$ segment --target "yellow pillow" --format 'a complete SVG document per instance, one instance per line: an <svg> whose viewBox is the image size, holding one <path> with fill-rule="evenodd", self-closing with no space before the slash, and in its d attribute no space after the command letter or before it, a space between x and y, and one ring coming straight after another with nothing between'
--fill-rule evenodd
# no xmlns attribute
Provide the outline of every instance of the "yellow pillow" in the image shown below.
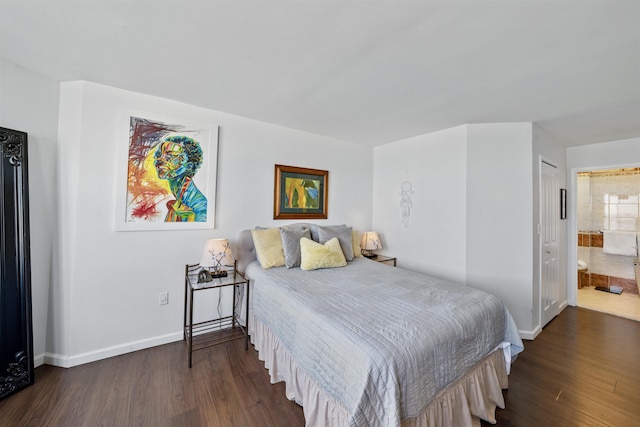
<svg viewBox="0 0 640 427"><path fill-rule="evenodd" d="M362 257L362 254L360 246L360 240L361 240L358 232L354 230L352 232L352 242L354 258L357 258Z"/></svg>
<svg viewBox="0 0 640 427"><path fill-rule="evenodd" d="M257 258L263 269L268 269L272 267L277 267L285 265L284 252L279 228L272 228L270 229L265 229L251 230L251 232L256 252Z"/></svg>
<svg viewBox="0 0 640 427"><path fill-rule="evenodd" d="M332 238L324 244L318 243L310 239L304 237L300 239L301 259L301 270L313 270L323 268L342 267L348 265L341 248L339 241L337 237Z"/></svg>

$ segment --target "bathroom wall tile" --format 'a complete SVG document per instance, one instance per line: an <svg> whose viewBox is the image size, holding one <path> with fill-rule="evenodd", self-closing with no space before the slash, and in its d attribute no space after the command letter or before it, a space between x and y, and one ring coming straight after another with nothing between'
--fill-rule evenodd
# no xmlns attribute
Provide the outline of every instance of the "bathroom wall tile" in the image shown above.
<svg viewBox="0 0 640 427"><path fill-rule="evenodd" d="M590 263L590 248L587 246L581 246L583 247L578 247L578 259L582 260L587 263L588 267Z"/></svg>
<svg viewBox="0 0 640 427"><path fill-rule="evenodd" d="M638 200L637 196L632 193L630 194L622 189L623 190L618 190L619 192L618 196L619 196L618 204L625 206L632 205L636 205L638 204Z"/></svg>
<svg viewBox="0 0 640 427"><path fill-rule="evenodd" d="M621 278L612 276L591 273L590 275L590 285L596 287L602 287L607 288L611 286L617 286L622 288L624 293L626 292L634 294L638 294L638 291L635 279L634 280Z"/></svg>
<svg viewBox="0 0 640 427"><path fill-rule="evenodd" d="M592 207L592 223L603 223L603 229L610 230L638 231L637 227L640 210L640 199L638 191L640 187L640 174L624 174L613 176L593 176L590 182L590 186L594 203Z"/></svg>
<svg viewBox="0 0 640 427"><path fill-rule="evenodd" d="M621 278L612 276L609 279L610 286L617 286L623 288L623 292L634 294L638 294L638 288L635 280Z"/></svg>
<svg viewBox="0 0 640 427"><path fill-rule="evenodd" d="M599 210L593 209L591 213L591 226L590 230L603 230L608 229L609 218L604 216L604 208L602 205Z"/></svg>
<svg viewBox="0 0 640 427"><path fill-rule="evenodd" d="M578 271L578 289L580 289L587 286L590 286L590 274L584 271Z"/></svg>
<svg viewBox="0 0 640 427"><path fill-rule="evenodd" d="M617 255L604 254L605 260L607 267L606 274L613 276L622 278L627 279L635 279L635 274L633 262L634 257L632 257Z"/></svg>
<svg viewBox="0 0 640 427"><path fill-rule="evenodd" d="M589 174L578 174L577 180L576 209L578 230L585 231L591 229L591 201L590 178Z"/></svg>
<svg viewBox="0 0 640 427"><path fill-rule="evenodd" d="M590 263L588 264L590 272L605 275L609 275L609 267L607 259L603 253L602 249L598 248L591 248L590 253Z"/></svg>
<svg viewBox="0 0 640 427"><path fill-rule="evenodd" d="M586 233L583 241L585 245L585 246L590 247L591 245L591 233Z"/></svg>
<svg viewBox="0 0 640 427"><path fill-rule="evenodd" d="M578 246L584 247L585 246L589 246L589 242L588 235L587 235L583 233L579 233L578 236Z"/></svg>
<svg viewBox="0 0 640 427"><path fill-rule="evenodd" d="M609 276L599 274L595 274L593 273L591 274L590 275L590 282L591 286L608 288L609 284Z"/></svg>
<svg viewBox="0 0 640 427"><path fill-rule="evenodd" d="M618 277L627 279L631 279L635 278L635 274L633 262L634 257L625 256L619 255L605 254L602 249L596 248L591 248L590 254L590 260L588 264L590 272L605 275Z"/></svg>
<svg viewBox="0 0 640 427"><path fill-rule="evenodd" d="M609 225L607 228L608 230L619 231L636 231L636 222L637 222L635 218L611 218L609 221Z"/></svg>
<svg viewBox="0 0 640 427"><path fill-rule="evenodd" d="M579 214L577 215L580 215L578 221L578 230L582 231L586 231L591 229L591 220L590 216L583 216Z"/></svg>
<svg viewBox="0 0 640 427"><path fill-rule="evenodd" d="M603 235L601 234L591 234L591 236L590 243L591 247L602 248L603 246Z"/></svg>

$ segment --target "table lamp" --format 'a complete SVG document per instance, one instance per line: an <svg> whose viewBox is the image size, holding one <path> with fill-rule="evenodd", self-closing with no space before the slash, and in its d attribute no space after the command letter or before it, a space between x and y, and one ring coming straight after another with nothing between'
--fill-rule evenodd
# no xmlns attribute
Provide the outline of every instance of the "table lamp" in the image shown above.
<svg viewBox="0 0 640 427"><path fill-rule="evenodd" d="M230 266L234 264L234 260L231 248L228 239L222 238L220 239L213 239L207 240L203 249L200 265L203 269L205 271L209 273L209 277L213 278L226 277L227 273L221 266Z"/></svg>
<svg viewBox="0 0 640 427"><path fill-rule="evenodd" d="M371 251L373 251L382 248L381 242L377 232L370 231L364 233L360 244L361 248L361 252L364 257L371 258L375 258L377 255Z"/></svg>

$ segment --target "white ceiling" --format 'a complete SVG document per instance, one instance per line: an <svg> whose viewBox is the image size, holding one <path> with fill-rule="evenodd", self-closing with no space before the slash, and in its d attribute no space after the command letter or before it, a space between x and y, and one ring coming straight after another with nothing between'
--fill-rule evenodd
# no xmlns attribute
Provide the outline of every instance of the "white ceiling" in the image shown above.
<svg viewBox="0 0 640 427"><path fill-rule="evenodd" d="M485 0L465 1L338 1L334 0L246 1L1 1L0 6L0 54L3 59L62 81L87 80L337 138L373 146L466 123L530 121L540 125L568 147L640 136L640 1Z"/></svg>

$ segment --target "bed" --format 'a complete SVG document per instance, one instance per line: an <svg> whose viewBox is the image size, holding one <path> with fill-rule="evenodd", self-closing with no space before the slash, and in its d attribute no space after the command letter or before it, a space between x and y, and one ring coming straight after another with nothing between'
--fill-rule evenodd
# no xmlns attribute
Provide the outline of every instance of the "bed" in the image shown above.
<svg viewBox="0 0 640 427"><path fill-rule="evenodd" d="M501 301L490 294L459 284L376 262L354 255L339 268L307 268L287 265L263 266L256 256L265 249L261 241L257 253L251 230L243 230L238 237L239 268L251 281L250 332L251 340L269 372L272 383L285 381L287 397L303 407L306 426L480 426L480 418L495 424L495 407L505 408L501 390L507 387L510 364L523 347L512 318ZM321 246L316 224L294 224L295 230L316 229L308 243Z"/></svg>

